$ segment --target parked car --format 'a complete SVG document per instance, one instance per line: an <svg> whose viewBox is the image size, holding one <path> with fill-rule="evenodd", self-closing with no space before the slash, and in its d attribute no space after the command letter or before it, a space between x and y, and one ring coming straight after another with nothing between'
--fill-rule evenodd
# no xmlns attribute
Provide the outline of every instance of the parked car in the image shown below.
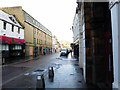
<svg viewBox="0 0 120 90"><path fill-rule="evenodd" d="M64 48L61 50L61 52L60 56L64 55L68 55L68 49Z"/></svg>

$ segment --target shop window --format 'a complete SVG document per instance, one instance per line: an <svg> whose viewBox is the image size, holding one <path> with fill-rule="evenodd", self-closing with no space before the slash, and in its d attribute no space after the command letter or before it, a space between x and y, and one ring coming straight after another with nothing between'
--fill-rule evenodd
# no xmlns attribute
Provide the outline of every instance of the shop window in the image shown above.
<svg viewBox="0 0 120 90"><path fill-rule="evenodd" d="M3 22L3 29L6 30L6 22Z"/></svg>
<svg viewBox="0 0 120 90"><path fill-rule="evenodd" d="M20 46L20 49L22 49L22 46Z"/></svg>
<svg viewBox="0 0 120 90"><path fill-rule="evenodd" d="M6 50L9 50L9 48L7 44L6 46Z"/></svg>
<svg viewBox="0 0 120 90"><path fill-rule="evenodd" d="M15 46L15 50L18 50L18 46L16 44Z"/></svg>
<svg viewBox="0 0 120 90"><path fill-rule="evenodd" d="M12 25L12 32L14 32L14 25Z"/></svg>
<svg viewBox="0 0 120 90"><path fill-rule="evenodd" d="M5 45L2 45L2 50L5 50Z"/></svg>
<svg viewBox="0 0 120 90"><path fill-rule="evenodd" d="M9 46L7 45L1 45L1 49L4 50L9 50Z"/></svg>

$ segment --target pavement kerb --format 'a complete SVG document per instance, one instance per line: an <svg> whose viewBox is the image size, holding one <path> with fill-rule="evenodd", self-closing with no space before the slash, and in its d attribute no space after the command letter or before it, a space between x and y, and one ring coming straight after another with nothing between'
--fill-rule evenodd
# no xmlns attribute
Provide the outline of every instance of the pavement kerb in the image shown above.
<svg viewBox="0 0 120 90"><path fill-rule="evenodd" d="M2 65L2 67L9 66L7 65L12 65L16 64L23 63L36 59L38 57L30 59L23 60L25 61L20 61L8 64Z"/></svg>

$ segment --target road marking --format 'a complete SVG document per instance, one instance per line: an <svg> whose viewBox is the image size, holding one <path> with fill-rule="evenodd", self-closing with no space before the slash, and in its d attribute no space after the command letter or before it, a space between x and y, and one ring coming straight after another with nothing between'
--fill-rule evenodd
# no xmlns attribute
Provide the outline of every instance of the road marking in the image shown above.
<svg viewBox="0 0 120 90"><path fill-rule="evenodd" d="M23 74L26 72L22 73L8 80L1 84L3 85L19 77L23 75Z"/></svg>
<svg viewBox="0 0 120 90"><path fill-rule="evenodd" d="M11 81L25 74L26 73L33 71L36 67L32 68L16 76L15 76L12 78L8 80L3 83L2 82L2 86ZM0 84L0 86L1 86L1 85Z"/></svg>

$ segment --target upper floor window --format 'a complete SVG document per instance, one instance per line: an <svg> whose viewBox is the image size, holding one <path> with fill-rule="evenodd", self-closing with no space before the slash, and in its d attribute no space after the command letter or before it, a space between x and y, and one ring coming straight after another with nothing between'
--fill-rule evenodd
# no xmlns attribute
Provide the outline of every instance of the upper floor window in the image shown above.
<svg viewBox="0 0 120 90"><path fill-rule="evenodd" d="M37 45L38 43L38 38L37 40Z"/></svg>
<svg viewBox="0 0 120 90"><path fill-rule="evenodd" d="M18 34L20 34L20 27L18 27Z"/></svg>
<svg viewBox="0 0 120 90"><path fill-rule="evenodd" d="M3 25L3 29L6 30L6 22L4 22Z"/></svg>
<svg viewBox="0 0 120 90"><path fill-rule="evenodd" d="M36 33L36 29L34 27L34 35Z"/></svg>
<svg viewBox="0 0 120 90"><path fill-rule="evenodd" d="M37 33L38 35L38 31L37 29Z"/></svg>
<svg viewBox="0 0 120 90"><path fill-rule="evenodd" d="M39 40L39 45L40 43L40 38Z"/></svg>
<svg viewBox="0 0 120 90"><path fill-rule="evenodd" d="M36 43L36 38L34 38L34 43Z"/></svg>
<svg viewBox="0 0 120 90"><path fill-rule="evenodd" d="M11 21L13 21L16 25L16 21L13 17L9 17Z"/></svg>
<svg viewBox="0 0 120 90"><path fill-rule="evenodd" d="M12 25L12 32L14 32L14 25Z"/></svg>

